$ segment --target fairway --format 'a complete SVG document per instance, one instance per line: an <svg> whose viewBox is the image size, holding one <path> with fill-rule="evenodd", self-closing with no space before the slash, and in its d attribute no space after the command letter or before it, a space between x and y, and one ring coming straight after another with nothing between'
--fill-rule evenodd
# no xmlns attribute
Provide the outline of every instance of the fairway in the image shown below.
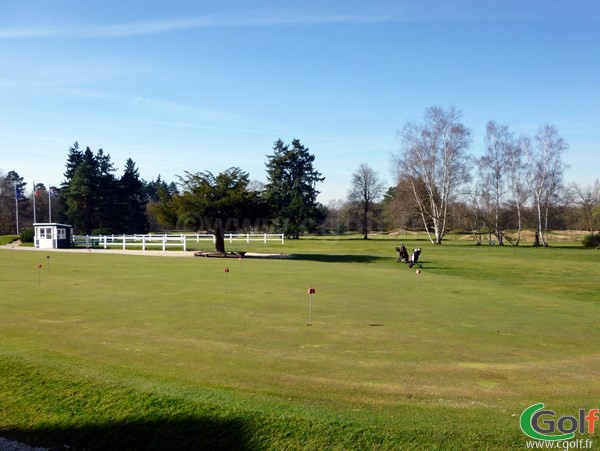
<svg viewBox="0 0 600 451"><path fill-rule="evenodd" d="M470 241L453 240L437 247L409 236L403 239L408 248L422 247L422 273L396 262L397 239L306 238L279 244L228 244L228 249L294 254L294 259L206 259L104 254L100 251L75 253L0 249L0 398L0 435L42 445L127 449L195 449L200 447L251 449L524 449L526 438L519 428L519 416L526 407L541 402L562 416L598 406L600 389L600 253L569 244L550 248L476 246ZM315 288L312 305L312 326L308 326L310 286Z"/></svg>

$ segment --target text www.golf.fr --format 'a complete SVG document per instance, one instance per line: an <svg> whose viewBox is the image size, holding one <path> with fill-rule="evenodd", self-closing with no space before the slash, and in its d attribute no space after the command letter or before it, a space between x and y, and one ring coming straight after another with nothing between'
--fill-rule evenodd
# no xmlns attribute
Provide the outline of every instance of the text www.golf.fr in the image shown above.
<svg viewBox="0 0 600 451"><path fill-rule="evenodd" d="M593 441L590 439L579 439L577 440L559 441L535 440L531 440L526 442L526 449L560 449L564 450L591 449L593 448Z"/></svg>

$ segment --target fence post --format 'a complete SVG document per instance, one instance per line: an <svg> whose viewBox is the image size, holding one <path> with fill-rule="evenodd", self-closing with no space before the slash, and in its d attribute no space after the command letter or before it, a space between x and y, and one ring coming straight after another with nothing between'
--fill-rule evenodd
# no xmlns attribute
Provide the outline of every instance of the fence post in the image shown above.
<svg viewBox="0 0 600 451"><path fill-rule="evenodd" d="M162 250L165 251L166 249L166 239L167 237L165 233L163 236L163 246Z"/></svg>
<svg viewBox="0 0 600 451"><path fill-rule="evenodd" d="M126 236L127 235L123 234L122 241L122 246L123 250L126 250Z"/></svg>
<svg viewBox="0 0 600 451"><path fill-rule="evenodd" d="M145 243L146 237L145 235L142 235L142 250L145 251L146 249Z"/></svg>
<svg viewBox="0 0 600 451"><path fill-rule="evenodd" d="M183 251L187 251L187 247L186 245L187 239L187 235L183 235L182 233L183 243Z"/></svg>
<svg viewBox="0 0 600 451"><path fill-rule="evenodd" d="M284 244L284 233L282 233L281 236L281 243Z"/></svg>
<svg viewBox="0 0 600 451"><path fill-rule="evenodd" d="M267 233L264 233L264 242L266 245L267 241Z"/></svg>

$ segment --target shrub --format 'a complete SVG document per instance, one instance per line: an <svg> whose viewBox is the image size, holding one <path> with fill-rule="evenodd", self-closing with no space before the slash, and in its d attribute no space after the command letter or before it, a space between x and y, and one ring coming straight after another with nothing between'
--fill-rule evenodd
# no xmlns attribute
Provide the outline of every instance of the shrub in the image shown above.
<svg viewBox="0 0 600 451"><path fill-rule="evenodd" d="M92 236L109 235L110 235L113 233L111 228L98 228L93 230L92 231Z"/></svg>
<svg viewBox="0 0 600 451"><path fill-rule="evenodd" d="M600 233L598 234L592 234L585 236L583 240L582 241L583 246L587 248L595 248L600 247Z"/></svg>
<svg viewBox="0 0 600 451"><path fill-rule="evenodd" d="M20 239L22 243L33 243L34 241L34 229L32 228L25 228L21 231L20 238Z"/></svg>

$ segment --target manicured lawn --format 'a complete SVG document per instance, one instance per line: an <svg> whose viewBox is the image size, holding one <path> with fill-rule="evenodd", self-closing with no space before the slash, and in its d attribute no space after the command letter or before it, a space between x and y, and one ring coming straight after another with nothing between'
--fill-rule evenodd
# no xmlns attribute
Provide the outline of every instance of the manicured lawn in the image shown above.
<svg viewBox="0 0 600 451"><path fill-rule="evenodd" d="M397 240L317 238L274 244L230 244L227 249L293 253L297 258L280 260L176 258L110 255L97 251L76 253L0 250L0 400L0 435L42 445L66 445L91 449L192 449L204 447L250 449L418 449L508 449L523 447L526 439L518 427L519 414L528 406L541 401L559 414L575 414L579 408L597 407L600 390L600 253L566 243L547 249L481 246L458 240L436 247L412 236L400 236ZM423 247L421 274L396 261L395 247L401 238L409 248ZM316 288L310 327L308 287Z"/></svg>
<svg viewBox="0 0 600 451"><path fill-rule="evenodd" d="M9 244L18 239L19 239L19 235L1 235L0 238L0 246Z"/></svg>

